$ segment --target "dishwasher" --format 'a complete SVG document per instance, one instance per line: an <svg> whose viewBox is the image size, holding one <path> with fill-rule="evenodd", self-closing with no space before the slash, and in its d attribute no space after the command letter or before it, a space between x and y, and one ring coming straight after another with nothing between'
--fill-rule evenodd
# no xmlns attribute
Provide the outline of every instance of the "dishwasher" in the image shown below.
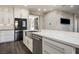
<svg viewBox="0 0 79 59"><path fill-rule="evenodd" d="M42 36L36 35L37 34L32 34L33 44L33 54L42 54Z"/></svg>

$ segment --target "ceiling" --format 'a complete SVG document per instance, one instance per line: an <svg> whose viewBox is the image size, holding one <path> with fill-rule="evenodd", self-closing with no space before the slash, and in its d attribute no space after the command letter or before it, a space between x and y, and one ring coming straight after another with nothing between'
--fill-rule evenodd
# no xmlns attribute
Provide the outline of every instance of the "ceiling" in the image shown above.
<svg viewBox="0 0 79 59"><path fill-rule="evenodd" d="M75 13L79 15L79 5L0 5L1 8L1 6L4 7L2 6L14 7L18 7L25 8L29 10L31 14L42 15L43 15L51 11L57 10L64 11L70 13ZM39 9L40 9L40 10L39 11Z"/></svg>
<svg viewBox="0 0 79 59"><path fill-rule="evenodd" d="M34 14L42 15L48 12L55 10L65 11L66 12L79 14L79 5L28 5L27 7L33 15ZM39 9L40 9L40 10L39 11Z"/></svg>

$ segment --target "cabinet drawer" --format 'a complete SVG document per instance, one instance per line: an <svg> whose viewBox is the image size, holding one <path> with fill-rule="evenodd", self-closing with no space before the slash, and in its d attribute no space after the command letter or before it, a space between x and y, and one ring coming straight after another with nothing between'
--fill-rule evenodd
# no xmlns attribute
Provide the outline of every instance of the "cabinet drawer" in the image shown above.
<svg viewBox="0 0 79 59"><path fill-rule="evenodd" d="M27 41L28 48L29 48L32 53L33 51L33 46L31 45L33 45L32 41L33 43L32 39L29 38Z"/></svg>
<svg viewBox="0 0 79 59"><path fill-rule="evenodd" d="M32 53L33 50L33 45L32 47L33 43L33 40L27 36L26 36L24 40L23 41L24 43Z"/></svg>
<svg viewBox="0 0 79 59"><path fill-rule="evenodd" d="M64 53L64 48L61 48L55 45L53 45L48 42L44 41L43 44L43 50L47 52L48 53L53 54L51 53L55 54L58 53L56 54L60 54Z"/></svg>
<svg viewBox="0 0 79 59"><path fill-rule="evenodd" d="M53 41L53 40L47 38L43 38L43 50L48 51L50 53L58 53L56 54L61 53L62 54L67 53L68 54L75 53L75 48L61 43Z"/></svg>
<svg viewBox="0 0 79 59"><path fill-rule="evenodd" d="M1 36L0 43L7 42L14 41L14 31L1 31Z"/></svg>

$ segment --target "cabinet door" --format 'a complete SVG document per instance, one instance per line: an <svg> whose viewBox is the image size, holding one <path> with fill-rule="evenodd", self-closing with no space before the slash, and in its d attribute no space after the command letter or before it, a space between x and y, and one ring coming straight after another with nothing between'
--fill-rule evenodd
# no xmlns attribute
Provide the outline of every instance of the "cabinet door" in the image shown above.
<svg viewBox="0 0 79 59"><path fill-rule="evenodd" d="M26 33L26 31L23 32L23 42L26 45L30 51L33 52L33 39L30 38L30 37L28 37L30 33L28 32L28 33ZM28 35L27 34L28 34ZM26 35L27 35L27 36Z"/></svg>
<svg viewBox="0 0 79 59"><path fill-rule="evenodd" d="M13 8L3 7L1 7L0 10L0 29L13 29L13 22L14 24L13 19Z"/></svg>
<svg viewBox="0 0 79 59"><path fill-rule="evenodd" d="M27 48L27 37L23 37L23 42Z"/></svg>
<svg viewBox="0 0 79 59"><path fill-rule="evenodd" d="M32 47L33 43L32 39L27 36L26 36L24 40L23 41L24 43L28 48L32 53L33 51L33 45Z"/></svg>
<svg viewBox="0 0 79 59"><path fill-rule="evenodd" d="M10 31L1 31L1 39L0 43L7 42L14 41L14 30Z"/></svg>
<svg viewBox="0 0 79 59"><path fill-rule="evenodd" d="M8 8L4 7L3 10L3 21L4 19L3 25L4 23L3 29L7 29L8 19Z"/></svg>
<svg viewBox="0 0 79 59"><path fill-rule="evenodd" d="M43 38L43 47L42 45L43 49L43 53L47 54L45 53L54 54L71 54L75 53L75 48L70 46L59 43L51 40L52 39Z"/></svg>
<svg viewBox="0 0 79 59"><path fill-rule="evenodd" d="M8 25L9 23L8 27L7 25L8 29L14 29L14 23L13 12L13 8L9 8L8 11Z"/></svg>
<svg viewBox="0 0 79 59"><path fill-rule="evenodd" d="M7 17L7 12L6 11L7 11L7 8L2 7L0 8L0 27L1 29L7 28L5 27L6 24L5 23L7 23L7 19L9 18ZM4 22L4 19L6 19L6 21ZM5 11L6 10L6 11Z"/></svg>
<svg viewBox="0 0 79 59"><path fill-rule="evenodd" d="M0 24L2 24L2 8L0 8Z"/></svg>
<svg viewBox="0 0 79 59"><path fill-rule="evenodd" d="M21 8L14 8L14 17L17 18L21 18Z"/></svg>
<svg viewBox="0 0 79 59"><path fill-rule="evenodd" d="M31 50L29 51L33 52L33 45L32 47L33 43L33 42L31 38L28 38L27 41L27 47Z"/></svg>
<svg viewBox="0 0 79 59"><path fill-rule="evenodd" d="M8 8L4 7L3 10L3 25L4 23L3 29L13 29L13 22L14 24L13 17L13 8Z"/></svg>
<svg viewBox="0 0 79 59"><path fill-rule="evenodd" d="M21 17L24 18L28 18L28 16L29 12L25 9L21 9Z"/></svg>
<svg viewBox="0 0 79 59"><path fill-rule="evenodd" d="M3 29L3 21L4 23L3 16L3 10L4 9L0 8L0 29Z"/></svg>
<svg viewBox="0 0 79 59"><path fill-rule="evenodd" d="M44 41L43 44L43 53L50 54L64 54L64 49L56 46L55 45L51 45L50 43Z"/></svg>

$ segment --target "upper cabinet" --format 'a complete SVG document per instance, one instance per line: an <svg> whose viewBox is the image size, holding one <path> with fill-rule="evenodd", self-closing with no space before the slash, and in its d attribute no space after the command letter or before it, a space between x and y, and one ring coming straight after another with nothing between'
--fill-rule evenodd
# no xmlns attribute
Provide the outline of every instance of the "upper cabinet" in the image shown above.
<svg viewBox="0 0 79 59"><path fill-rule="evenodd" d="M13 14L13 8L4 8L3 11L4 25L5 29L13 29L14 25L14 21Z"/></svg>
<svg viewBox="0 0 79 59"><path fill-rule="evenodd" d="M0 7L0 29L14 29L14 18L23 18L27 19L28 22L29 12L27 9L23 8L11 7Z"/></svg>
<svg viewBox="0 0 79 59"><path fill-rule="evenodd" d="M24 18L28 18L29 15L29 11L26 9L21 9L21 17Z"/></svg>
<svg viewBox="0 0 79 59"><path fill-rule="evenodd" d="M0 10L0 27L3 23L3 11L1 7Z"/></svg>
<svg viewBox="0 0 79 59"><path fill-rule="evenodd" d="M14 17L17 18L21 18L21 15L20 8L14 8Z"/></svg>
<svg viewBox="0 0 79 59"><path fill-rule="evenodd" d="M29 14L29 11L27 9L21 8L14 8L14 17L17 18L28 18Z"/></svg>
<svg viewBox="0 0 79 59"><path fill-rule="evenodd" d="M9 8L8 19L9 17L8 21L11 25L11 27L9 27L14 29L14 19L13 12L13 8Z"/></svg>
<svg viewBox="0 0 79 59"><path fill-rule="evenodd" d="M13 8L5 7L0 7L0 29L13 29L13 23L14 25L13 16Z"/></svg>

